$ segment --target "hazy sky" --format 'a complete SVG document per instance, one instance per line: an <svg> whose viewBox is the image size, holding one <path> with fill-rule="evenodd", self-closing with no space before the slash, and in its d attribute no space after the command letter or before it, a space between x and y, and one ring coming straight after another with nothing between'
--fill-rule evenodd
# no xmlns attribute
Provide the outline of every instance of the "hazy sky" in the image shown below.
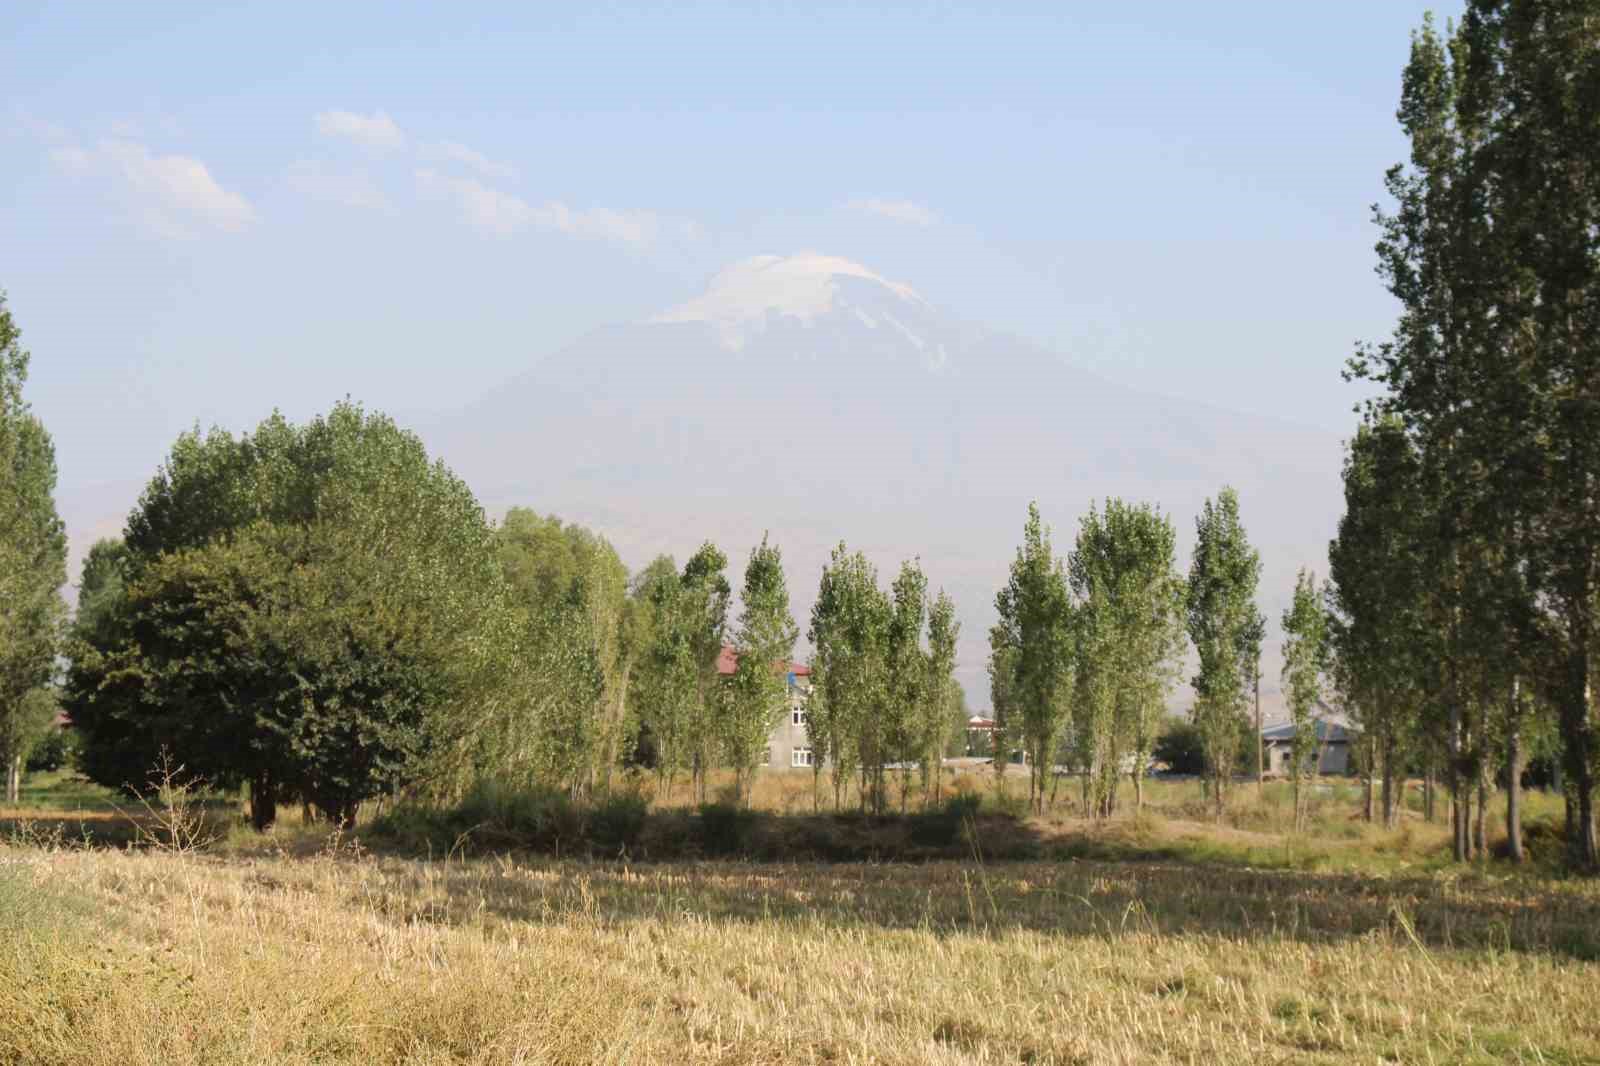
<svg viewBox="0 0 1600 1066"><path fill-rule="evenodd" d="M861 262L962 316L1042 342L1072 362L1143 388L1342 430L1354 395L1336 376L1354 341L1386 333L1394 310L1373 274L1369 207L1404 148L1392 118L1409 34L1426 5L1406 0L1319 5L1166 3L851 7L734 5L429 7L271 3L210 12L197 5L12 3L0 7L0 278L35 360L29 394L59 443L62 504L76 535L112 532L176 434L197 421L247 428L276 406L300 418L347 394L396 413L460 406L592 327L642 316L689 298L719 266L750 255L815 249Z"/></svg>

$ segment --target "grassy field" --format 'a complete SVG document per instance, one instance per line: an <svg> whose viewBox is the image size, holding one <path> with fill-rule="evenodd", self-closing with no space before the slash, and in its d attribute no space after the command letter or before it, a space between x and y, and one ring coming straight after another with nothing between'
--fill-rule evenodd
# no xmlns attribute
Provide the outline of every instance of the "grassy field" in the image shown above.
<svg viewBox="0 0 1600 1066"><path fill-rule="evenodd" d="M468 1062L1162 1062L1229 1061L1582 1062L1600 1059L1593 952L1600 900L1590 884L1535 884L1480 878L1381 878L1081 861L1066 864L870 866L654 865L512 861L422 862L357 855L346 847L311 857L208 858L148 852L30 850L7 857L8 894L33 905L9 908L0 973L0 1061L45 1063Z"/></svg>
<svg viewBox="0 0 1600 1066"><path fill-rule="evenodd" d="M0 1063L687 1063L1600 1062L1600 883L1530 870L1449 864L1442 829L1410 819L1393 835L1363 825L1347 785L1321 791L1311 834L1283 834L1283 796L1244 788L1226 825L1197 821L1198 787L1178 782L1153 789L1148 815L1094 826L1071 813L1023 825L1077 853L1067 861L991 862L857 863L571 861L524 855L423 860L369 851L370 841L291 824L266 837L235 831L205 853L85 845L81 836L38 832L59 810L8 811L12 842L0 850ZM766 782L761 803L782 806L795 778Z"/></svg>

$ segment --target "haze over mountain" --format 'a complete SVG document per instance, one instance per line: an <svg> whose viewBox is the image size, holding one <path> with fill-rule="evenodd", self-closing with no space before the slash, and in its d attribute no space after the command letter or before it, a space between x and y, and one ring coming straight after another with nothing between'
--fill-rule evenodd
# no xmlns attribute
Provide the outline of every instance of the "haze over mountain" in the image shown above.
<svg viewBox="0 0 1600 1066"><path fill-rule="evenodd" d="M1028 343L965 322L858 263L814 253L745 259L714 276L703 295L640 322L602 329L551 355L468 408L419 427L430 446L471 484L492 514L522 504L591 526L610 538L633 569L663 551L682 559L707 537L727 551L736 588L748 550L767 531L783 551L795 613L804 630L822 564L839 540L870 555L886 585L904 557L919 555L932 587L955 597L963 626L959 674L974 708L990 705L985 667L994 596L1014 554L1029 500L1037 499L1064 555L1091 500L1112 496L1157 503L1177 520L1184 567L1200 503L1227 483L1238 489L1245 523L1265 562L1260 600L1271 621L1262 689L1269 716L1278 710L1277 620L1301 565L1326 570L1326 548L1340 509L1340 440L1325 430L1212 408L1112 384ZM1175 695L1175 704L1188 704L1186 684Z"/></svg>

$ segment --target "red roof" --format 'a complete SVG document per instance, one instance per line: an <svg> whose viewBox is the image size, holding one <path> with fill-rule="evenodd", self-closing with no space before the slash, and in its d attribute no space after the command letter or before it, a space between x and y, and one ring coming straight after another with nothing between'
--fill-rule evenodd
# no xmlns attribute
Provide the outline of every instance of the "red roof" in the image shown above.
<svg viewBox="0 0 1600 1066"><path fill-rule="evenodd" d="M717 662L717 672L721 675L732 675L735 671L738 659L738 653L732 645L724 645L721 650ZM810 676L811 670L807 665L796 663L780 663L774 663L775 672L792 673L798 676Z"/></svg>

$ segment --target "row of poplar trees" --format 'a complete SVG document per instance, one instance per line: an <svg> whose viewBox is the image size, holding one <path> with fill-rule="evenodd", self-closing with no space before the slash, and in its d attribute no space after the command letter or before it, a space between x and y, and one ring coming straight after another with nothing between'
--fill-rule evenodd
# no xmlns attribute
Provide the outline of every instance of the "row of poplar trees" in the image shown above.
<svg viewBox="0 0 1600 1066"><path fill-rule="evenodd" d="M1442 33L1429 21L1414 34L1397 118L1410 143L1410 161L1387 174L1394 208L1379 211L1378 270L1403 310L1390 339L1358 350L1347 372L1382 387L1350 445L1344 471L1345 513L1332 552L1336 676L1381 768L1383 818L1393 824L1399 807L1398 782L1417 767L1442 778L1451 798L1454 850L1460 860L1485 852L1488 796L1496 781L1508 788L1507 831L1512 858L1523 857L1519 785L1529 753L1550 747L1566 799L1566 842L1578 867L1600 868L1596 836L1597 715L1594 676L1600 641L1600 40L1598 0L1470 0L1459 23Z"/></svg>
<svg viewBox="0 0 1600 1066"><path fill-rule="evenodd" d="M1220 816L1236 767L1242 736L1252 735L1247 711L1257 689L1264 620L1255 606L1261 563L1245 532L1235 491L1226 488L1206 503L1196 521L1196 542L1186 580L1177 569L1175 528L1171 518L1152 506L1111 499L1082 517L1074 546L1064 560L1057 556L1036 504L1031 506L1008 582L996 597L999 620L991 630L989 672L997 730L996 753L1020 750L1029 769L1030 805L1040 811L1055 798L1063 766L1079 771L1085 810L1101 818L1114 812L1120 776L1130 775L1137 805L1143 804L1143 774L1167 717L1168 701L1191 641L1197 657L1192 716L1205 749L1208 787Z"/></svg>

